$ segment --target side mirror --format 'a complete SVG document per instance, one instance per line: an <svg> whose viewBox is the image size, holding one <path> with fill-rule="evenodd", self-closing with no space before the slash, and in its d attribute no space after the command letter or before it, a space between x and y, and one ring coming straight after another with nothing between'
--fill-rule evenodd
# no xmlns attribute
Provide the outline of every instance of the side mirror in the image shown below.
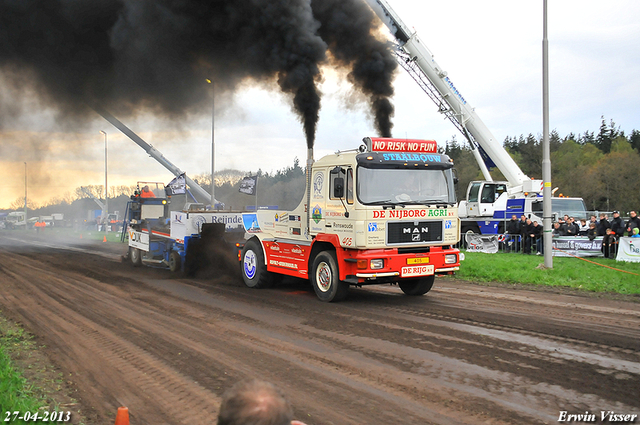
<svg viewBox="0 0 640 425"><path fill-rule="evenodd" d="M343 198L344 196L344 178L340 177L338 177L334 179L333 192L333 197L336 198Z"/></svg>

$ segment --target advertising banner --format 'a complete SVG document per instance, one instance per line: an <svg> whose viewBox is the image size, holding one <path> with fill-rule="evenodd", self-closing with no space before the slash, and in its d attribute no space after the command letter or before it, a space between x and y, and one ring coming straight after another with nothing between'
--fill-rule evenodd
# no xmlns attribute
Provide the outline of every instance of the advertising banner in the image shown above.
<svg viewBox="0 0 640 425"><path fill-rule="evenodd" d="M616 259L617 261L640 262L640 238L626 237L621 237L619 241L618 251Z"/></svg>
<svg viewBox="0 0 640 425"><path fill-rule="evenodd" d="M590 240L586 237L556 237L552 239L553 255L555 257L567 257L571 256L584 257L600 257L604 255L601 250L602 246L602 237L596 238L594 240Z"/></svg>

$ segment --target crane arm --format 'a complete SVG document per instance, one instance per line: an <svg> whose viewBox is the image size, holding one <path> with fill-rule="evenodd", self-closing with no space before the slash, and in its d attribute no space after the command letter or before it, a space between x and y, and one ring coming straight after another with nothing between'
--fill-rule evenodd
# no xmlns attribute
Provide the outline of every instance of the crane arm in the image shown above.
<svg viewBox="0 0 640 425"><path fill-rule="evenodd" d="M183 174L185 174L185 180L187 184L196 195L208 202L211 202L211 195L194 181L190 178L181 170L167 159L156 149L151 145L146 142L124 124L104 109L96 105L92 105L92 109L95 111L134 142L146 151L149 155L177 177ZM216 199L216 205L218 202Z"/></svg>
<svg viewBox="0 0 640 425"><path fill-rule="evenodd" d="M447 74L435 61L433 55L420 39L415 32L411 32L401 19L385 0L368 0L374 11L389 29L396 40L397 44L395 53L399 63L414 79L436 105L440 113L444 114L469 141L486 180L492 180L477 148L481 148L500 170L508 181L510 186L509 192L513 194L521 192L534 192L541 188L540 181L533 181L527 176L522 171L499 141L498 142L455 86Z"/></svg>

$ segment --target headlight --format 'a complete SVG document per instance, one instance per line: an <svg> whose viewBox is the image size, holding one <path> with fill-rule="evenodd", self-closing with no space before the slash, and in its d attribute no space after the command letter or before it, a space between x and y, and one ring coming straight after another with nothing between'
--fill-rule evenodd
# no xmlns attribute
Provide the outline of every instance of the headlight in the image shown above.
<svg viewBox="0 0 640 425"><path fill-rule="evenodd" d="M445 264L455 264L457 261L457 255L455 254L448 254L446 255L445 256Z"/></svg>
<svg viewBox="0 0 640 425"><path fill-rule="evenodd" d="M373 269L380 269L384 268L384 260L382 259L374 259L370 261L370 268Z"/></svg>

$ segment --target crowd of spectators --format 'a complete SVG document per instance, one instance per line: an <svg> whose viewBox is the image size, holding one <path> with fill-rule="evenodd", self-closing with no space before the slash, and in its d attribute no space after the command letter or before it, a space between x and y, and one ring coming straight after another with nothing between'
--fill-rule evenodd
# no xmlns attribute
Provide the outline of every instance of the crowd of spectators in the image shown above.
<svg viewBox="0 0 640 425"><path fill-rule="evenodd" d="M588 237L591 241L598 237L603 237L603 252L606 258L615 255L615 247L619 238L624 236L635 237L640 237L640 219L634 210L630 212L628 221L625 223L621 217L619 211L614 211L610 221L607 214L601 212L599 221L595 215L591 215L589 219L577 219L566 214L553 224L552 237L570 237L575 236ZM523 252L525 254L532 254L534 249L537 255L543 255L543 241L542 224L523 215L519 218L514 214L511 219L505 225L505 251Z"/></svg>

